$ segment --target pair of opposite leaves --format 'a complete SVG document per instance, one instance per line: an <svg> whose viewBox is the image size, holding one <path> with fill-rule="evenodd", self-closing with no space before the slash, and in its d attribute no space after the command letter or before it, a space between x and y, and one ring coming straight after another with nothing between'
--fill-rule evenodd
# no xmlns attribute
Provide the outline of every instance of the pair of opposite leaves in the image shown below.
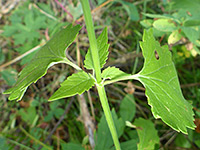
<svg viewBox="0 0 200 150"><path fill-rule="evenodd" d="M148 99L148 103L151 107L152 112L155 118L160 118L167 124L175 130L187 134L187 127L193 129L195 128L192 107L184 98L181 91L175 67L171 59L171 54L167 46L161 46L154 38L152 29L147 31L144 31L143 40L140 44L143 54L145 60L143 68L139 73L135 75L127 74L114 67L109 67L103 70L101 77L105 80L110 80L117 81L127 79L135 79L140 81L145 87L146 91L145 93ZM9 100L21 100L28 86L36 81L46 74L48 68L53 65L59 63L65 63L71 65L72 63L66 57L65 51L74 40L81 28L79 25L75 26L70 25L56 34L46 45L39 50L31 62L20 72L18 81L16 83L13 87L5 91L4 94L10 94ZM81 70L81 71L70 76L62 83L60 88L50 97L50 101L83 93L84 91L88 90L96 83L95 79L92 75ZM97 42L101 69L106 62L108 55L108 46L109 48L107 33L107 29L105 28L97 40ZM94 69L90 49L89 49L84 61L86 69ZM155 57L155 52L157 52L159 59Z"/></svg>

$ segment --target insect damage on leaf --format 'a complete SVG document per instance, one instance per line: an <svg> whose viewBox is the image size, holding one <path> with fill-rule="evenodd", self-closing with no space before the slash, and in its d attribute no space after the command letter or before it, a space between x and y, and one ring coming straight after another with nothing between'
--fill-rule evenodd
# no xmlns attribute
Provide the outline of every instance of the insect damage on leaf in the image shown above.
<svg viewBox="0 0 200 150"><path fill-rule="evenodd" d="M67 47L71 44L77 35L82 26L78 25L74 27L70 25L63 29L59 32L44 46L39 50L31 62L20 72L19 77L19 78L16 83L13 87L5 91L4 94L10 94L9 99L10 100L21 100L26 90L30 84L34 83L39 79L46 74L48 68L54 64L64 62L68 64L70 64L70 62L66 57L65 51Z"/></svg>
<svg viewBox="0 0 200 150"><path fill-rule="evenodd" d="M151 107L152 112L155 118L161 118L164 122L175 130L180 131L187 134L187 128L195 129L195 125L193 122L194 118L193 117L194 114L192 110L192 105L185 100L182 94L178 78L174 64L171 58L171 52L169 51L167 46L160 46L159 42L157 42L153 36L153 30L149 30L144 32L143 39L140 43L145 61L143 68L138 74L138 80L144 85L146 89L145 93L148 99L148 102Z"/></svg>

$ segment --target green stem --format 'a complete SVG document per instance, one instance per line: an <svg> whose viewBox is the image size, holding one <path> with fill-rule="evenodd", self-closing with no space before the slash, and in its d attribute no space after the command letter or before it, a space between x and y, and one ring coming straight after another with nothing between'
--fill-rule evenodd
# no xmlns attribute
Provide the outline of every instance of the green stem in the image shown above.
<svg viewBox="0 0 200 150"><path fill-rule="evenodd" d="M114 123L111 112L109 106L107 98L104 87L103 85L97 85L97 89L99 94L100 99L103 109L106 119L108 126L112 135L112 136L116 150L121 150L120 145L118 138L118 137Z"/></svg>
<svg viewBox="0 0 200 150"><path fill-rule="evenodd" d="M33 150L33 149L26 146L13 140L6 138L6 140L7 140L11 143L16 145L22 148L23 149L29 150Z"/></svg>
<svg viewBox="0 0 200 150"><path fill-rule="evenodd" d="M92 56L93 63L96 77L98 83L100 83L102 79L101 78L101 72L99 58L97 43L94 30L94 26L93 24L91 12L89 2L88 0L81 0L81 2L84 14L85 24L86 22L86 27L88 34L89 41L90 45L90 48Z"/></svg>
<svg viewBox="0 0 200 150"><path fill-rule="evenodd" d="M117 150L121 150L120 145L117 134L113 119L111 114L107 98L106 93L104 87L104 85L100 85L100 84L102 80L101 75L101 71L99 57L98 51L97 42L95 35L94 29L91 12L89 2L88 0L80 0L81 2L84 14L85 21L89 39L90 45L91 54L94 67L95 74L96 76L97 84L96 84L98 91L100 99L107 122L114 142L115 147Z"/></svg>

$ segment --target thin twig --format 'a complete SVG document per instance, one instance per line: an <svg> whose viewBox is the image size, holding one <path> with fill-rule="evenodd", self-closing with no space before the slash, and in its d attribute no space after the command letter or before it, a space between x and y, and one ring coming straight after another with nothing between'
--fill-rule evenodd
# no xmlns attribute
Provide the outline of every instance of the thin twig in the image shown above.
<svg viewBox="0 0 200 150"><path fill-rule="evenodd" d="M25 53L10 61L0 66L0 71L4 70L2 69L18 61L29 54L35 51L39 48L46 44L46 42L44 42L31 49Z"/></svg>
<svg viewBox="0 0 200 150"><path fill-rule="evenodd" d="M94 133L95 126L93 121L92 120L92 116L91 118L90 114L88 110L88 108L84 95L82 94L77 96L79 97L78 98L80 106L80 113L81 111L80 119L84 124L85 129L87 134L89 138L89 142L92 148L92 150L93 150L95 146Z"/></svg>
<svg viewBox="0 0 200 150"><path fill-rule="evenodd" d="M61 3L57 0L54 1L68 14L73 20L73 16Z"/></svg>
<svg viewBox="0 0 200 150"><path fill-rule="evenodd" d="M181 88L187 88L191 87L198 86L200 85L200 81L199 83L195 83L185 84L181 85Z"/></svg>
<svg viewBox="0 0 200 150"><path fill-rule="evenodd" d="M83 94L79 95L78 96L79 103L80 107L80 119L83 123L87 134L89 138L89 142L93 150L95 146L94 133L95 126L93 120L95 118L94 113L94 109L92 103L91 96L88 90L88 96L89 100L92 113L93 119L90 115L87 104L85 98ZM78 66L80 67L81 58L79 46L78 37L76 39L76 51Z"/></svg>

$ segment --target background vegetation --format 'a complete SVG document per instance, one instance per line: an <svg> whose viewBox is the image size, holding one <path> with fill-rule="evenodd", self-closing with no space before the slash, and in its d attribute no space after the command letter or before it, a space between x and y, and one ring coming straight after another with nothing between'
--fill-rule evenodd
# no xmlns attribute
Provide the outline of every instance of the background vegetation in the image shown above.
<svg viewBox="0 0 200 150"><path fill-rule="evenodd" d="M200 10L200 1L178 0L139 0L135 1L131 0L90 0L96 32L98 36L105 26L108 28L108 32L110 48L109 60L106 65L115 66L128 73L136 73L143 67L143 59L139 45L144 29L153 28L155 36L161 44L168 44L169 49L172 53L174 62L176 66L184 97L194 105L196 131L188 130L188 135L178 133L169 127L160 120L155 120L152 114L144 93L144 88L138 81L118 82L113 85L106 86L106 90L114 119L122 145L122 149L137 149L137 143L141 142L141 137L148 137L144 143L147 144L148 149L191 149L195 150L200 148L200 110L199 106L200 98L200 65L199 61L200 33L200 16L198 10ZM15 149L93 149L96 142L95 149L99 150L106 149L113 149L113 144L110 133L105 120L96 90L91 90L80 97L74 97L48 103L48 99L65 79L67 75L71 75L74 71L71 67L63 64L59 64L50 68L47 75L34 84L30 86L22 101L17 103L14 101L8 101L6 95L0 95L0 149L4 150ZM17 74L22 70L26 63L30 62L36 51L60 29L70 23L79 24L83 26L78 37L73 45L69 47L66 54L72 61L77 60L77 64L82 67L84 58L89 45L88 42L80 1L76 0L71 1L61 0L35 0L19 1L15 0L5 1L0 1L0 73L0 87L1 93L7 89L15 83L17 78ZM149 124L146 128L146 133L140 133L138 128L126 126L124 120L128 120L132 123L137 124L142 124L144 119L148 121L143 124ZM158 136L160 141L151 143L149 148L150 139L157 141Z"/></svg>

